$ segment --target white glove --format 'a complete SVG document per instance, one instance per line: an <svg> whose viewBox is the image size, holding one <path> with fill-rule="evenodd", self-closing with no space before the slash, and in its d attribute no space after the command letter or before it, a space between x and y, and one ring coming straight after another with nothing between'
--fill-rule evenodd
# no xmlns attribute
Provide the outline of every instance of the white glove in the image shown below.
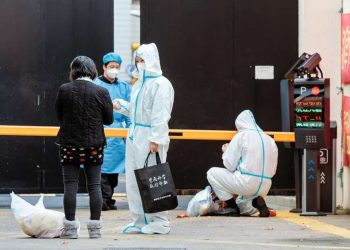
<svg viewBox="0 0 350 250"><path fill-rule="evenodd" d="M225 144L223 144L222 147L222 152L225 152L226 151L229 144L227 143Z"/></svg>
<svg viewBox="0 0 350 250"><path fill-rule="evenodd" d="M118 110L122 109L121 108L120 103L118 100L114 100L113 103L113 109Z"/></svg>

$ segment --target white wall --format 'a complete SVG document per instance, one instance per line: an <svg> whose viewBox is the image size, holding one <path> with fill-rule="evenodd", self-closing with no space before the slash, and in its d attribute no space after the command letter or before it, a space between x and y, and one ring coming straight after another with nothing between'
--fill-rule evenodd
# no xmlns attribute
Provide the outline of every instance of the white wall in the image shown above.
<svg viewBox="0 0 350 250"><path fill-rule="evenodd" d="M341 15L339 11L342 5L342 0L299 0L299 54L306 52L311 54L317 52L321 55L322 59L320 66L323 71L324 77L331 78L331 120L337 121L338 128L337 133L338 137L337 150L337 173L339 172L341 165L341 95L337 95L338 91L337 89L340 85L340 73L341 67L340 63L341 31ZM346 195L342 197L342 191L339 178L337 178L337 206L341 205L345 208L350 208L350 195ZM345 187L345 186L349 187L350 176L347 172L344 176L344 194L350 194L349 189Z"/></svg>
<svg viewBox="0 0 350 250"><path fill-rule="evenodd" d="M132 24L131 31L131 39L132 43L140 43L140 16L134 15L132 15L131 20L131 26ZM140 5L139 3L137 4L133 4L132 6L132 10L137 13L137 12L140 13Z"/></svg>
<svg viewBox="0 0 350 250"><path fill-rule="evenodd" d="M133 10L140 10L140 4L132 4L132 0L114 0L114 51L122 56L123 61L121 69L120 78L127 81L130 81L130 77L125 73L125 69L128 64L132 63L132 43L140 43L140 17L135 16L130 13Z"/></svg>
<svg viewBox="0 0 350 250"><path fill-rule="evenodd" d="M343 174L344 182L344 205L343 205L345 209L350 209L350 169L346 167L344 169L344 176ZM348 0L343 0L343 14L350 13L350 1ZM350 96L350 86L344 86L344 93L346 96Z"/></svg>
<svg viewBox="0 0 350 250"><path fill-rule="evenodd" d="M114 51L121 56L123 61L121 69L120 78L124 80L129 80L129 77L125 73L125 68L131 61L131 17L130 13L131 9L131 0L114 0Z"/></svg>
<svg viewBox="0 0 350 250"><path fill-rule="evenodd" d="M346 13L350 13L350 1L348 0L343 0L343 12Z"/></svg>

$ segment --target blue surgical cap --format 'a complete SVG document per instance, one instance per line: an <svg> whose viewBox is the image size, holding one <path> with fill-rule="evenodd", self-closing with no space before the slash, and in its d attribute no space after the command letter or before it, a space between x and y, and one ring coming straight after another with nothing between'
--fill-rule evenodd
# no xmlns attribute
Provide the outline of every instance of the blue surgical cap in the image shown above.
<svg viewBox="0 0 350 250"><path fill-rule="evenodd" d="M123 63L121 58L118 54L111 52L103 56L103 64L106 64L113 61L113 62L117 62L119 64Z"/></svg>

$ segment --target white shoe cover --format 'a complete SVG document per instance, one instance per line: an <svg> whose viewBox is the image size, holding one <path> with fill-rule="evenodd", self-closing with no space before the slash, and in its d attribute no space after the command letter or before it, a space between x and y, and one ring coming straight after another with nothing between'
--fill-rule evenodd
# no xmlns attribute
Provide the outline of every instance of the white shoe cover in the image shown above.
<svg viewBox="0 0 350 250"><path fill-rule="evenodd" d="M130 224L126 226L122 231L123 234L140 234L141 232L141 228L138 227L133 225L134 224Z"/></svg>
<svg viewBox="0 0 350 250"><path fill-rule="evenodd" d="M146 225L141 229L141 233L146 234L168 234L170 232L170 228L169 226L160 224L160 223L153 222Z"/></svg>

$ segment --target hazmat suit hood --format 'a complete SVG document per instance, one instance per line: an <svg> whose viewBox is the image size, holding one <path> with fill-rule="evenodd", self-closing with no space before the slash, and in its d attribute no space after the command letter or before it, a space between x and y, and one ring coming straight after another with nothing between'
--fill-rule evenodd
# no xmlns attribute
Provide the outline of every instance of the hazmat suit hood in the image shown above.
<svg viewBox="0 0 350 250"><path fill-rule="evenodd" d="M145 69L145 74L148 76L158 76L162 75L162 71L161 69L159 55L158 50L155 44L151 43L152 44L144 44L140 46L137 50L135 55L141 58L145 61L146 68Z"/></svg>
<svg viewBox="0 0 350 250"><path fill-rule="evenodd" d="M237 127L238 132L246 130L257 130L262 131L260 127L258 126L252 113L250 110L243 110L237 117L235 123L236 129Z"/></svg>

